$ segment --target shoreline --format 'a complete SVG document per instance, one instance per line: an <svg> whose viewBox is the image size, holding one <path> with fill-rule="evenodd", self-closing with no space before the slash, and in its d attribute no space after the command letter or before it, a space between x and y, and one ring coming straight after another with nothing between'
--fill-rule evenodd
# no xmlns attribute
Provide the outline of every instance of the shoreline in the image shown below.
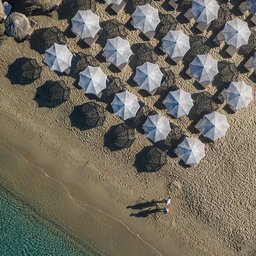
<svg viewBox="0 0 256 256"><path fill-rule="evenodd" d="M20 152L22 145L18 143L14 146L20 149L15 152L15 153L31 164L36 168L40 170L47 178L53 181L56 185L58 184L65 188L66 192L70 198L76 203L81 204L85 207L89 207L89 208L97 211L121 225L133 236L135 240L139 239L138 240L147 247L149 248L148 252L144 254L147 255L168 255L164 253L163 254L150 243L143 239L143 235L133 231L127 224L108 213L109 207L108 208L109 203L105 204L102 204L102 209L75 198L71 194L67 186L60 181L55 178L51 177L49 172L46 171L33 162L32 159L27 159L33 156L29 155L28 148L22 150L24 150L23 154ZM0 139L5 142L9 146L10 141L3 138L12 137L12 144L16 139L16 143L21 136L15 132L13 133L12 128L15 127L15 131L17 131L18 127L14 125L13 127L9 125L6 131L2 124L6 122L4 122L3 109L1 117L2 121L0 125L1 132L0 135ZM112 255L118 255L119 248L116 252L112 252L111 256ZM144 255L140 249L139 256ZM10 125L11 122L11 118L7 118ZM46 160L49 157L49 156L45 156ZM22 134L25 134L23 129L19 129L23 130ZM11 133L16 136L10 136ZM96 188L93 187L90 192ZM154 231L150 234L153 236ZM106 198L101 202L105 201L106 203ZM131 240L131 244L135 243ZM148 253L152 250L152 254ZM31 134L32 130L28 133ZM45 151L44 154L48 154ZM23 156L27 154L27 157ZM111 209L113 206L111 203ZM57 168L56 166L52 168ZM46 170L49 171L50 168ZM143 226L143 223L140 224ZM136 253L133 255L137 255ZM105 211L104 209L105 206Z"/></svg>

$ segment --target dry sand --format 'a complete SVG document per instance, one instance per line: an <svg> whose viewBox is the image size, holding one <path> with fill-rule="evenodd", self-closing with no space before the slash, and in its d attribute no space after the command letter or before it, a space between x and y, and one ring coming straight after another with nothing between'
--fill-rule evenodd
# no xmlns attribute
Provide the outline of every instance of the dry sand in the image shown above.
<svg viewBox="0 0 256 256"><path fill-rule="evenodd" d="M107 113L106 121L103 127L82 132L71 126L69 116L74 106L89 101L74 85L74 80L66 76L60 77L71 89L71 99L60 107L53 109L39 108L33 99L37 88L49 79L59 79L58 75L44 67L42 77L32 84L25 87L11 84L6 75L10 64L20 57L34 57L42 64L43 56L32 50L28 41L18 44L9 37L0 48L1 64L0 71L1 83L0 92L1 136L4 141L31 162L43 169L49 176L66 186L73 198L99 209L117 219L164 255L256 255L256 213L255 140L256 132L255 101L246 109L230 115L221 108L220 112L226 115L231 126L225 138L206 145L206 156L197 167L183 169L177 158L168 158L168 164L158 173L138 173L133 165L136 154L146 146L151 144L144 136L137 132L135 143L128 149L112 152L104 146L104 135L111 126L122 121L111 113ZM166 198L169 194L173 199L173 207L168 217L162 214L152 215L147 218L137 218L128 216L134 211L125 207L146 200ZM67 20L58 20L55 12L52 17L42 16L33 17L38 23L39 28L56 25L64 32L68 26ZM76 234L81 236L82 223L73 221L76 215L72 211L68 216L56 215L57 211L50 211L49 215L61 220L71 219L66 224ZM128 88L148 105L166 116L164 110L159 110L153 106L160 96L142 97L135 86ZM193 85L192 80L185 80L177 76L177 86L191 92L199 91ZM174 123L182 127L188 135L192 135L187 129L191 122L187 117L176 120L167 117ZM97 4L97 12L103 21L113 18L104 11L104 4ZM128 40L133 43L142 41L137 31L128 31ZM68 44L72 52L82 51L77 44L77 39L71 38ZM97 44L90 49L81 49L96 56L102 50ZM132 73L132 68L128 67L120 75L126 82ZM123 13L116 18L125 24L128 20L130 15ZM248 74L243 74L239 77L254 88ZM190 35L190 28L193 24L189 24L178 25ZM107 63L100 63L107 75L112 74ZM183 67L181 63L178 67L170 66L171 70L178 74ZM120 255L114 245L106 254ZM163 56L157 62L164 67L169 67ZM216 50L210 50L214 57L219 60L223 59ZM238 55L230 59L238 65L242 57ZM113 243L122 246L127 242L124 234L120 243ZM157 251L148 248L149 252L145 255L157 255ZM153 3L163 12L167 11L160 7L163 1ZM31 188L35 196L37 183L33 182ZM206 90L213 94L217 89L211 86ZM132 255L144 255L138 252L132 253L132 241L129 245ZM21 185L21 191L25 191L23 197L29 194ZM159 43L154 38L152 45ZM139 248L138 243L133 249ZM49 210L53 206L48 204ZM62 192L58 191L56 197ZM59 183L55 183L57 189Z"/></svg>

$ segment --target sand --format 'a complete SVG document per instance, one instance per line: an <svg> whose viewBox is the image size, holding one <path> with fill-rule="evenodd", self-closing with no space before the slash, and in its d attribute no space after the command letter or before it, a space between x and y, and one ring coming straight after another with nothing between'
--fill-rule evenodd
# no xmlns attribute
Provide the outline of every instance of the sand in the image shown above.
<svg viewBox="0 0 256 256"><path fill-rule="evenodd" d="M9 37L0 48L1 63L0 72L1 84L0 89L1 137L4 142L30 162L37 166L53 179L52 191L58 201L65 188L75 201L69 199L58 206L73 204L69 214L59 214L55 207L46 200L43 205L48 209L41 209L51 217L65 224L74 235L83 237L81 231L86 224L82 223L83 213L75 207L85 207L82 203L101 210L124 227L122 240L111 239L113 243L105 255L120 255L120 247L135 251L129 255L221 255L255 255L256 198L255 159L255 101L249 107L234 114L227 113L222 106L219 111L227 116L230 128L225 138L206 145L206 156L197 167L185 168L179 164L179 159L168 157L168 164L158 173L138 173L134 166L136 154L146 146L151 144L143 135L136 131L136 141L129 149L113 152L104 146L104 135L111 126L121 123L120 119L108 112L104 126L82 132L71 126L69 116L73 107L90 100L81 91L74 86L74 79L66 76L60 77L71 89L71 99L56 109L39 108L33 99L37 88L49 79L59 79L58 75L44 66L41 78L28 86L13 85L6 77L8 66L20 57L34 57L42 64L43 56L31 49L28 41L18 44ZM147 200L155 199L160 200L169 196L173 199L173 206L169 215L158 214L143 218L130 217L134 211L125 207ZM9 187L18 187L22 197L29 197L36 207L41 190L37 191L37 182L35 178L43 174L35 173L30 178L36 182L24 181L23 185L18 182L11 184L11 177L5 179ZM64 32L68 26L67 21L57 19L56 12L49 16L34 16L39 28L56 25ZM155 104L160 96L143 97L135 86L128 89L135 94L149 106L166 116L165 110L156 109ZM186 80L177 75L177 86L191 92L200 91L193 84L192 79ZM186 117L176 120L167 118L184 129L187 135L196 136L187 130L192 121ZM182 70L183 65L169 66L162 55L157 62L163 67L168 67L177 74ZM128 31L128 40L133 43L143 42L136 30ZM104 5L97 3L97 12L103 20L112 19L104 10ZM74 52L81 51L75 38L69 38L68 47ZM82 51L96 56L102 49L97 43L92 49L82 49ZM128 67L119 75L126 82L132 74L132 69ZM247 73L239 77L254 88L254 84ZM124 24L128 21L130 15L123 13L116 18ZM192 23L178 26L191 35L190 27L194 24ZM210 51L217 60L224 59L215 48ZM113 74L108 68L108 64L105 62L100 65L107 75ZM231 60L238 65L243 57L236 54ZM153 2L162 12L166 12L161 6L163 1ZM205 90L213 94L217 91L213 85ZM18 180L30 172L15 174ZM101 245L102 251L107 250L107 245ZM151 45L155 45L159 42L154 38ZM45 175L41 184L48 183ZM29 183L33 194L26 189ZM141 245L145 253L138 253ZM107 226L102 226L102 230L107 230ZM142 240L136 238L137 233Z"/></svg>

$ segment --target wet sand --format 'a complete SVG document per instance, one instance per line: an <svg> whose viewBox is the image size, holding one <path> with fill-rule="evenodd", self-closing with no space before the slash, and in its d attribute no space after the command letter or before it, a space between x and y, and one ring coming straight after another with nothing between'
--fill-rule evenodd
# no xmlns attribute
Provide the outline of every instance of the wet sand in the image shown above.
<svg viewBox="0 0 256 256"><path fill-rule="evenodd" d="M0 72L0 111L1 115L0 130L1 141L36 167L37 171L19 171L2 173L2 179L8 187L52 219L56 221L74 235L103 250L106 255L120 255L120 251L131 255L159 255L158 251L163 255L219 255L246 255L251 256L255 255L256 197L255 160L256 114L254 101L249 107L234 114L229 114L221 105L219 111L226 115L231 126L225 138L206 145L206 156L198 166L191 168L182 167L177 158L168 157L168 164L158 173L138 173L134 166L135 155L146 146L152 144L141 134L136 131L136 139L131 148L116 152L112 152L104 146L104 135L111 126L122 121L111 113L107 113L106 121L102 127L82 132L71 126L69 116L74 106L90 101L74 84L74 79L66 76L59 76L44 66L41 78L30 85L24 87L12 84L6 77L8 66L20 57L32 57L42 64L43 56L31 49L28 41L18 44L9 37L0 48L1 63ZM71 99L56 109L39 108L33 99L37 88L49 79L62 79L71 89ZM154 199L161 200L169 195L173 198L173 207L169 215L158 214L143 218L129 217L134 211L125 207L141 202ZM38 23L39 28L56 25L64 32L69 25L65 20L59 21L54 13L52 17L40 16L33 17ZM155 104L160 96L143 97L135 86L128 88L149 106L166 116L165 110L156 109ZM200 91L193 84L191 79L186 80L178 76L176 85L190 92ZM186 117L176 120L169 118L174 123L185 129L188 136L195 136L188 129L192 122ZM163 68L167 66L178 75L184 66L169 66L162 55L158 62ZM129 31L128 38L130 42L143 42L136 31ZM83 52L96 56L102 48L97 43L92 49L82 49ZM113 18L104 12L103 4L98 4L97 12L103 20ZM69 38L68 47L76 53L79 49L76 39ZM133 72L128 66L122 73L123 80L127 81ZM255 86L247 73L239 75L248 85ZM213 48L210 53L219 61L224 58ZM191 24L183 24L178 27L190 34ZM105 73L114 75L108 68L108 64L104 62L100 64ZM238 55L229 60L238 65L243 57ZM118 16L118 20L125 23L129 16L126 14ZM216 92L215 86L210 86L205 90L212 94ZM163 1L160 1L154 5L160 6ZM154 39L151 43L155 45L158 41ZM102 239L98 239L98 234L102 235ZM105 220L106 214L109 220Z"/></svg>

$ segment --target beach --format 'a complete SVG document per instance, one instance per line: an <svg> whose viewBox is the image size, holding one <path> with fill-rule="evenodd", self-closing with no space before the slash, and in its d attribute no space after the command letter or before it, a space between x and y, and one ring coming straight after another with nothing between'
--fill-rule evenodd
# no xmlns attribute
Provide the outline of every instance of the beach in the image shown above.
<svg viewBox="0 0 256 256"><path fill-rule="evenodd" d="M38 213L55 223L82 246L85 242L98 249L104 255L159 255L182 256L219 255L223 256L244 255L252 256L256 254L255 240L256 212L256 165L255 156L256 120L255 101L246 108L234 114L228 113L221 104L219 112L226 114L230 127L225 137L213 143L206 143L206 156L196 167L186 168L179 163L179 158L168 157L167 164L157 173L141 173L136 170L134 163L137 154L146 146L152 145L150 141L136 130L136 140L130 148L118 151L110 151L104 144L104 136L111 126L123 121L107 111L104 126L84 131L72 127L69 117L74 107L90 100L75 85L75 80L67 75L59 76L44 65L41 77L30 85L23 86L14 84L6 77L9 65L21 57L34 58L43 65L43 56L31 49L29 41L17 43L11 38L7 38L0 47L1 62L0 73L0 111L1 115L0 134L1 147L15 155L22 163L14 168L15 161L8 161L3 157L6 168L1 168L0 185L23 200ZM35 100L36 89L46 81L62 79L71 89L71 99L55 109L39 108ZM172 199L172 206L169 215L159 213L150 215L145 218L138 218L129 215L137 211L127 207L145 201L166 199L169 195ZM50 16L34 16L39 28L56 26L65 32L70 24L65 20L58 20L55 12ZM129 90L151 108L166 116L166 111L157 109L155 104L160 96L143 97L136 87L128 86ZM188 136L197 136L188 131L192 121L186 116L176 120L169 117L171 122L181 127ZM177 86L192 93L200 91L188 80L178 77ZM169 67L164 57L160 56L158 62L161 66L168 67L177 74L183 69L182 64ZM97 2L97 13L103 21L113 18L104 11L104 5ZM93 48L82 48L83 52L96 56L103 48L97 43ZM143 42L137 30L128 32L128 40L132 42ZM241 73L239 78L255 89L255 85L247 73ZM78 52L77 39L69 37L68 44L71 51ZM122 73L122 79L127 81L133 72L129 65ZM192 23L186 24L179 24L181 29L190 35ZM120 76L109 70L107 62L100 64L106 74ZM129 15L123 13L116 18L124 24L128 21ZM215 49L211 49L211 54L218 60L224 59ZM237 54L230 60L238 65L243 57ZM212 94L216 92L215 86L210 86L205 90ZM161 6L163 1L152 2L164 12ZM158 40L152 39L152 45L156 45ZM99 102L105 108L106 104Z"/></svg>

